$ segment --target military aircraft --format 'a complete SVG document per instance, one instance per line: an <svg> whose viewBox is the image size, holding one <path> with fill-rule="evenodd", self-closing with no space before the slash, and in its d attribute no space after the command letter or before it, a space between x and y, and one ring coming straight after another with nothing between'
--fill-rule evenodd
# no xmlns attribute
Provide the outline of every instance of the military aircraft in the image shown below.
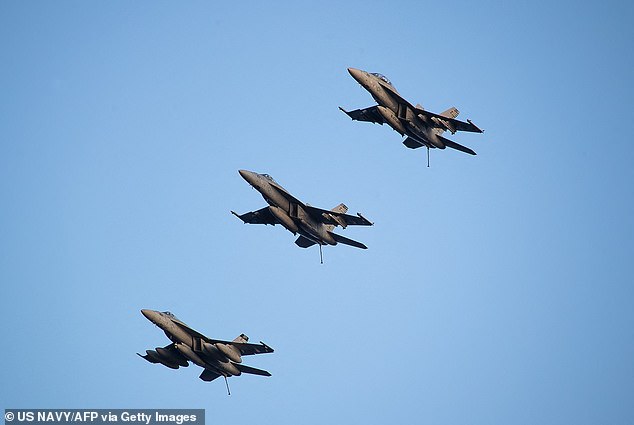
<svg viewBox="0 0 634 425"><path fill-rule="evenodd" d="M204 381L212 381L221 376L225 378L227 389L230 395L227 377L240 375L244 373L265 376L272 376L269 372L241 364L242 356L265 353L273 353L273 349L262 342L255 344L248 343L248 337L242 334L232 341L227 341L211 339L194 330L168 311L162 312L142 308L141 313L149 320L163 330L172 343L162 348L158 347L154 350L146 350L146 355L136 354L152 363L159 363L170 368L175 369L189 366L189 361L205 369L199 377Z"/></svg>
<svg viewBox="0 0 634 425"><path fill-rule="evenodd" d="M299 247L306 248L319 244L321 262L323 263L321 252L321 245L335 245L339 243L363 249L368 249L364 244L344 237L333 232L334 227L339 226L345 228L349 225L369 225L373 224L359 213L355 216L345 214L348 209L346 205L340 204L331 210L325 210L310 206L300 201L294 197L280 185L268 174L260 174L245 170L239 170L239 174L254 188L260 192L270 206L240 215L233 211L230 211L246 224L280 224L294 234L300 235L295 242Z"/></svg>
<svg viewBox="0 0 634 425"><path fill-rule="evenodd" d="M483 131L470 121L464 122L455 119L459 113L455 106L439 114L432 113L423 109L420 105L414 106L402 97L391 83L385 76L378 73L372 73L349 67L348 71L355 80L370 93L378 105L362 109L347 111L341 107L339 108L353 120L364 121L381 124L386 123L403 136L407 136L402 143L409 148L415 149L423 146L427 147L428 167L429 165L429 148L445 149L447 147L473 155L477 154L469 148L442 137L442 133L447 130L454 134L458 131L482 133Z"/></svg>

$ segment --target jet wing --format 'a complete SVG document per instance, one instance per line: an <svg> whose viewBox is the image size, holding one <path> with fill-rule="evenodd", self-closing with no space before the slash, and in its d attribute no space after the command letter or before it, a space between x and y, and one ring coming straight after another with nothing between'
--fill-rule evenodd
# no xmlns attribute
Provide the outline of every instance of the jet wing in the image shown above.
<svg viewBox="0 0 634 425"><path fill-rule="evenodd" d="M243 373L258 375L263 376L271 376L271 374L267 371L260 369L255 368L241 364L234 363L234 366Z"/></svg>
<svg viewBox="0 0 634 425"><path fill-rule="evenodd" d="M448 130L453 133L456 131L462 131L480 133L484 132L469 120L465 122L433 113L416 107L414 110L416 114L426 116L429 120L429 121L434 123L433 126L444 130Z"/></svg>
<svg viewBox="0 0 634 425"><path fill-rule="evenodd" d="M377 106L374 106L363 109L359 109L351 111L347 111L340 107L338 108L348 115L352 120L363 121L381 124L381 125L385 122L382 116L378 111Z"/></svg>
<svg viewBox="0 0 634 425"><path fill-rule="evenodd" d="M219 343L233 346L240 350L241 356L269 353L275 352L272 348L262 342L259 343L261 344L244 343L229 341L211 339L207 338L207 342L214 344Z"/></svg>
<svg viewBox="0 0 634 425"><path fill-rule="evenodd" d="M469 148L452 141L441 136L437 136L445 145L447 147L467 153L473 155L477 155L473 150ZM402 143L409 148L416 149L426 145L423 143L418 141L411 137L407 137ZM434 147L432 144L430 147Z"/></svg>
<svg viewBox="0 0 634 425"><path fill-rule="evenodd" d="M260 344L244 343L232 341L217 340L209 338L180 321L172 321L192 336L200 338L206 342L213 344L219 343L227 345L231 345L239 349L242 355L249 355L267 353L271 353L275 351L272 348L262 342ZM174 349L174 351L178 352L172 344L165 349L170 347Z"/></svg>
<svg viewBox="0 0 634 425"><path fill-rule="evenodd" d="M448 130L452 133L459 131L482 133L483 131L469 120L465 122L433 113L418 107L414 107L398 93L394 90L390 89L393 95L402 103L413 109L416 114L425 116L432 122L434 127L443 129L444 130Z"/></svg>
<svg viewBox="0 0 634 425"><path fill-rule="evenodd" d="M279 185L272 184L271 187L283 196L292 203L298 204L299 205L303 207L304 203L296 198Z"/></svg>
<svg viewBox="0 0 634 425"><path fill-rule="evenodd" d="M369 226L374 224L368 220L359 213L355 216L322 209L306 205L305 210L318 219L321 223L330 225L346 227L349 225L364 225Z"/></svg>
<svg viewBox="0 0 634 425"><path fill-rule="evenodd" d="M335 232L329 232L329 234L333 237L336 242L351 246L362 249L367 249L367 246L362 243L342 236L334 233Z"/></svg>
<svg viewBox="0 0 634 425"><path fill-rule="evenodd" d="M314 242L303 236L299 236L297 240L296 239L295 244L302 248L308 248L316 244L316 242Z"/></svg>
<svg viewBox="0 0 634 425"><path fill-rule="evenodd" d="M465 153L473 155L477 155L476 154L473 150L469 148L452 141L441 136L437 136L446 146L447 147L464 152Z"/></svg>
<svg viewBox="0 0 634 425"><path fill-rule="evenodd" d="M184 323L178 320L173 320L172 318L172 322L179 326L186 332L195 337L201 338L203 340L208 342L211 340L210 339L201 333L195 330Z"/></svg>
<svg viewBox="0 0 634 425"><path fill-rule="evenodd" d="M173 343L161 348L156 348L156 351L152 350L146 350L146 355L136 354L151 363L161 363L166 366L173 369L178 369L179 366L186 367L188 366L188 361L175 347ZM161 355L167 355L167 358Z"/></svg>
<svg viewBox="0 0 634 425"><path fill-rule="evenodd" d="M259 210L250 212L240 215L232 211L230 212L242 220L246 224L257 224L274 225L279 223L275 218L270 211L268 207L265 207Z"/></svg>
<svg viewBox="0 0 634 425"><path fill-rule="evenodd" d="M221 375L215 372L208 369L205 369L201 374L199 377L202 381L210 382L221 376Z"/></svg>
<svg viewBox="0 0 634 425"><path fill-rule="evenodd" d="M425 144L416 140L413 138L408 136L403 142L403 144L407 147L411 149L416 149L426 145Z"/></svg>

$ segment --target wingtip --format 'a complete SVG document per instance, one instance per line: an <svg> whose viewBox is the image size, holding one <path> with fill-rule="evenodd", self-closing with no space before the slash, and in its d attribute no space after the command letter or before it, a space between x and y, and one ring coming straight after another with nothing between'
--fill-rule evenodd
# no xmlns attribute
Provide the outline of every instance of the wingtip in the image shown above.
<svg viewBox="0 0 634 425"><path fill-rule="evenodd" d="M364 220L369 224L367 225L373 226L374 224L374 222L372 222L365 217L359 212L357 212L357 216L358 216Z"/></svg>
<svg viewBox="0 0 634 425"><path fill-rule="evenodd" d="M481 129L476 125L469 119L467 119L467 122L472 125L477 129L479 133L484 133L484 130Z"/></svg>
<svg viewBox="0 0 634 425"><path fill-rule="evenodd" d="M353 120L354 120L354 119L350 113L350 112L346 110L340 106L339 105L339 109L343 112L350 118Z"/></svg>
<svg viewBox="0 0 634 425"><path fill-rule="evenodd" d="M274 349L262 341L260 341L260 344L266 348L266 349L270 350L271 353L274 352Z"/></svg>

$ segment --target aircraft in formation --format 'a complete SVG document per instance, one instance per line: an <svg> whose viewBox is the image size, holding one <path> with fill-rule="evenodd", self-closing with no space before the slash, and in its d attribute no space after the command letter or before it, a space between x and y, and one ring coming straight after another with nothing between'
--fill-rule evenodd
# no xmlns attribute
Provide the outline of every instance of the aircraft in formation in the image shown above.
<svg viewBox="0 0 634 425"><path fill-rule="evenodd" d="M227 377L240 375L244 373L265 376L271 376L270 372L241 364L242 356L275 352L272 348L261 342L257 344L248 343L248 337L242 334L232 341L217 340L209 338L191 328L168 311L162 312L142 308L141 313L149 320L163 330L172 343L164 347L158 347L154 350L146 350L146 355L136 354L152 363L160 363L169 368L176 369L189 366L189 361L204 369L200 376L203 381L212 381L221 376L225 378L227 389L230 395Z"/></svg>
<svg viewBox="0 0 634 425"><path fill-rule="evenodd" d="M455 106L439 114L432 113L423 109L420 105L414 106L402 97L391 83L384 75L377 73L372 73L349 67L348 71L359 84L369 92L378 104L367 108L347 111L341 107L339 108L353 120L382 124L386 123L402 136L406 136L403 144L409 148L415 149L423 146L427 147L427 158L429 167L429 148L444 149L448 147L473 155L477 155L473 150L443 137L442 133L447 130L454 134L459 131L480 133L484 132L470 121L464 122L455 119L459 113Z"/></svg>
<svg viewBox="0 0 634 425"><path fill-rule="evenodd" d="M293 196L268 174L261 174L245 170L239 170L239 174L254 188L259 191L269 205L259 210L250 212L240 215L233 211L230 211L246 224L268 224L273 225L280 224L295 235L300 234L295 242L299 247L307 248L317 244L320 249L320 255L322 263L321 246L343 244L363 249L368 247L362 243L346 238L333 232L334 227L339 226L345 228L349 225L362 225L369 226L373 224L359 213L355 216L346 214L348 207L341 203L330 211L314 207L304 203Z"/></svg>
<svg viewBox="0 0 634 425"><path fill-rule="evenodd" d="M470 121L464 122L455 119L459 113L455 106L439 114L426 111L419 105L413 106L401 96L385 76L348 67L349 72L372 96L379 105L361 109L347 111L340 107L353 120L371 122L381 124L386 123L406 138L402 143L410 149L426 146L429 167L429 148L445 149L449 147L475 156L474 150L442 137L444 130L454 134L458 131L482 133L483 131ZM257 344L248 343L248 338L244 333L232 341L217 340L209 338L191 328L168 311L160 312L143 308L142 315L163 330L172 343L164 347L146 351L146 355L136 354L152 363L159 363L173 369L188 366L190 361L204 369L200 376L203 381L212 381L223 375L230 395L227 377L240 375L244 373L270 377L270 372L241 364L242 356L274 352L272 348L261 342ZM269 175L239 169L239 174L254 188L259 191L269 205L261 209L240 215L230 211L247 224L280 224L295 235L300 234L295 242L299 247L307 248L317 244L320 250L320 257L323 264L322 245L335 245L339 243L367 250L364 244L333 233L335 226L362 225L374 225L359 213L355 216L346 214L348 209L343 203L330 210L313 207L300 201L293 196Z"/></svg>

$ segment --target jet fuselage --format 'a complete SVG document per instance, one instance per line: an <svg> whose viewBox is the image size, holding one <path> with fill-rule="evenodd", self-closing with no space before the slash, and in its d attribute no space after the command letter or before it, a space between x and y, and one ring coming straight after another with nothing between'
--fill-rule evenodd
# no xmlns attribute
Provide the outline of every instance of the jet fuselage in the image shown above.
<svg viewBox="0 0 634 425"><path fill-rule="evenodd" d="M150 321L164 331L166 335L172 342L186 344L192 347L192 335L179 326L169 317L163 313L157 311L146 309L142 309L141 311L144 316Z"/></svg>
<svg viewBox="0 0 634 425"><path fill-rule="evenodd" d="M238 376L242 373L213 345L202 341L197 341L198 337L194 336L176 323L178 319L172 318L161 312L147 309L140 310L145 317L164 331L167 337L175 344L175 348L186 358L195 364L206 369L211 369L225 376Z"/></svg>
<svg viewBox="0 0 634 425"><path fill-rule="evenodd" d="M412 105L405 101L393 86L377 74L368 73L368 72L353 68L348 68L350 75L363 87L368 91L379 106L378 111L387 123L396 131L403 136L407 135L426 146L444 149L445 145L438 137L433 128L426 124L424 118L416 114Z"/></svg>
<svg viewBox="0 0 634 425"><path fill-rule="evenodd" d="M269 210L279 223L294 234L299 234L316 243L322 245L336 245L337 243L330 234L326 225L317 221L303 209L302 205L280 185L269 176L265 174L261 174L246 170L239 170L240 175L254 188L258 191L269 205Z"/></svg>

